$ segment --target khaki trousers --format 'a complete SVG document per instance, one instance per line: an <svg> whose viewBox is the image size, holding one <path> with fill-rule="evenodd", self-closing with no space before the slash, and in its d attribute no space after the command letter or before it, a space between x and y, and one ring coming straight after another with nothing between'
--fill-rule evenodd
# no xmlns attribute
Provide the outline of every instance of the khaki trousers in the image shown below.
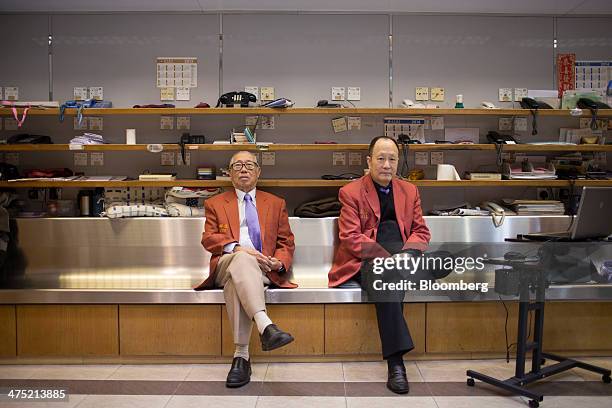
<svg viewBox="0 0 612 408"><path fill-rule="evenodd" d="M217 265L215 284L223 288L228 317L232 328L234 343L245 345L249 344L253 321L253 317L257 312L266 310L264 293L265 287L270 281L260 269L255 257L243 252L222 255Z"/></svg>

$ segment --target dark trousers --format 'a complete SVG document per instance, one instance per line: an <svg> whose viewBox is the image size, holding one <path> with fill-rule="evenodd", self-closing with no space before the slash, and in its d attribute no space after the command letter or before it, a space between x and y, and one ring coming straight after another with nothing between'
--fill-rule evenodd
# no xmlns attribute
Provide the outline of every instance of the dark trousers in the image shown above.
<svg viewBox="0 0 612 408"><path fill-rule="evenodd" d="M382 348L383 359L387 359L393 355L397 354L402 355L408 352L414 348L414 344L408 327L403 314L403 302L399 301L395 302L386 301L384 302L374 302L376 310L378 327ZM354 277L365 290L359 273Z"/></svg>

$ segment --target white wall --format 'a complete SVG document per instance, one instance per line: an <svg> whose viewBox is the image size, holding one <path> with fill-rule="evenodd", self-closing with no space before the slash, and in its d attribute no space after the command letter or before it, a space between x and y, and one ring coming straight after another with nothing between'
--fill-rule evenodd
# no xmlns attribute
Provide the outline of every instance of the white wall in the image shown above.
<svg viewBox="0 0 612 408"><path fill-rule="evenodd" d="M454 94L463 93L466 107L478 105L481 100L497 101L498 87L554 88L554 52L575 52L578 59L612 59L612 18L556 18L556 29L560 48L552 49L555 27L554 17L431 16L397 15L392 17L393 41L393 98L395 106L404 98L414 99L414 86L443 86L447 92L443 106L454 106ZM331 86L361 86L362 96L357 107L387 107L389 102L389 39L390 19L388 15L261 14L233 14L223 16L223 60L222 87L224 92L248 86L275 86L277 96L288 96L299 106L312 106L320 99L329 99ZM219 94L219 16L196 14L129 14L83 15L51 15L51 31L53 35L53 92L55 101L71 99L73 86L104 86L105 97L117 107L129 107L138 103L161 103L155 83L155 57L198 57L198 84L189 102L175 102L176 106L191 107L203 100L214 106ZM19 86L22 100L47 100L49 84L48 47L49 17L45 15L0 15L0 34L6 39L0 71L0 86ZM363 117L362 130L334 134L329 121L335 116L284 116L276 116L276 130L259 130L259 140L289 143L329 140L365 143L382 132L382 117ZM331 152L277 153L277 166L264 169L264 177L316 177L326 173L361 172L361 167L331 167ZM182 131L160 131L158 116L104 116L104 136L109 142L124 143L125 128L136 128L138 143L177 141ZM123 174L135 176L144 170L169 171L159 165L159 156L149 153L106 152L105 167L75 168L88 174ZM468 199L475 202L504 195L531 196L536 189L482 190L423 188L424 202L427 208L435 203ZM60 125L56 117L30 117L20 132L0 130L0 139L21 132L50 134L57 143L65 143L81 131L72 130L72 117ZM243 124L243 116L192 116L190 133L207 135L210 139L226 139L230 130ZM44 167L73 167L71 152L21 154L21 168ZM559 126L578 127L578 119L541 118L539 136L533 137L528 130L517 135L523 141L556 140ZM175 168L180 177L194 177L197 164L224 166L232 152L199 152L192 155L192 167ZM466 152L446 152L446 161L456 164L460 171L494 163L494 153L473 154ZM497 117L445 117L446 127L479 126L482 141L487 131L497 129ZM301 191L280 189L290 202L333 194L336 189L306 189ZM440 131L427 131L427 140L441 139Z"/></svg>

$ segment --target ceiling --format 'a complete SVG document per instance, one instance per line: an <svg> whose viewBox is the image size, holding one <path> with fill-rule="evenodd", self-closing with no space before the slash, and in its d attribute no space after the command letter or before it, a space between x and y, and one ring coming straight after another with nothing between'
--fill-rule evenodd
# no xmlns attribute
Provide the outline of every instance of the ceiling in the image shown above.
<svg viewBox="0 0 612 408"><path fill-rule="evenodd" d="M203 13L230 12L343 13L435 13L537 15L612 15L612 0L428 0L216 0L42 0L0 0L0 13L83 13L106 12L194 12Z"/></svg>

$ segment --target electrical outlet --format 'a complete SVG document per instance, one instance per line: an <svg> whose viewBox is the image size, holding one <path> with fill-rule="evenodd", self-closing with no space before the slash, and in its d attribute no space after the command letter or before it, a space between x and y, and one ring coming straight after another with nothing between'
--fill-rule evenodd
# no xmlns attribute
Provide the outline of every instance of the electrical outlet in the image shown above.
<svg viewBox="0 0 612 408"><path fill-rule="evenodd" d="M513 89L511 88L499 88L499 98L498 98L500 102L512 102L512 95Z"/></svg>
<svg viewBox="0 0 612 408"><path fill-rule="evenodd" d="M174 128L174 117L170 116L161 116L160 119L160 129L163 130L173 130Z"/></svg>
<svg viewBox="0 0 612 408"><path fill-rule="evenodd" d="M429 152L415 152L415 164L418 165L428 165L429 163Z"/></svg>
<svg viewBox="0 0 612 408"><path fill-rule="evenodd" d="M83 101L87 99L88 97L88 88L86 87L74 87L73 90L73 96L74 100L79 101Z"/></svg>
<svg viewBox="0 0 612 408"><path fill-rule="evenodd" d="M275 152L262 152L261 159L262 157L262 166L274 166L275 164Z"/></svg>
<svg viewBox="0 0 612 408"><path fill-rule="evenodd" d="M245 86L244 89L244 91L252 94L256 96L257 100L261 100L260 99L259 87L255 86Z"/></svg>
<svg viewBox="0 0 612 408"><path fill-rule="evenodd" d="M179 167L180 166L186 165L187 166L191 165L191 159L190 161L191 154L190 152L186 152L185 155L185 159L186 163L183 163L182 155L181 152L177 152L176 155L176 163Z"/></svg>
<svg viewBox="0 0 612 408"><path fill-rule="evenodd" d="M332 161L332 165L335 166L346 166L346 153L344 152L333 152Z"/></svg>
<svg viewBox="0 0 612 408"><path fill-rule="evenodd" d="M431 130L443 130L444 128L444 117L440 116L438 117L431 117Z"/></svg>
<svg viewBox="0 0 612 408"><path fill-rule="evenodd" d="M77 117L73 117L73 129L76 130L87 130L88 128L89 117L82 117L81 119L81 123L79 123L79 121Z"/></svg>
<svg viewBox="0 0 612 408"><path fill-rule="evenodd" d="M332 119L332 126L335 133L344 132L342 131L347 131L347 122L345 117L342 117L338 118Z"/></svg>
<svg viewBox="0 0 612 408"><path fill-rule="evenodd" d="M499 118L498 123L498 129L501 131L511 131L513 122L512 118Z"/></svg>
<svg viewBox="0 0 612 408"><path fill-rule="evenodd" d="M104 98L103 87L99 86L95 87L89 87L89 98L92 99L99 100L103 100Z"/></svg>
<svg viewBox="0 0 612 408"><path fill-rule="evenodd" d="M360 87L348 87L347 90L347 100L352 101L357 101L361 100L360 91Z"/></svg>
<svg viewBox="0 0 612 408"><path fill-rule="evenodd" d="M170 87L166 87L164 88L160 88L160 100L163 101L174 101L174 88Z"/></svg>
<svg viewBox="0 0 612 408"><path fill-rule="evenodd" d="M87 153L83 152L78 152L80 153L74 153L73 157L74 161L74 166L76 166L83 167L88 165L88 157Z"/></svg>
<svg viewBox="0 0 612 408"><path fill-rule="evenodd" d="M440 152L442 151L438 152L431 152L431 160L430 158L431 165L443 164L444 162L444 152Z"/></svg>
<svg viewBox="0 0 612 408"><path fill-rule="evenodd" d="M347 122L348 130L360 130L361 128L361 117L347 117Z"/></svg>
<svg viewBox="0 0 612 408"><path fill-rule="evenodd" d="M176 100L179 101L189 101L190 99L190 88L188 87L177 87L176 90Z"/></svg>
<svg viewBox="0 0 612 408"><path fill-rule="evenodd" d="M261 116L260 119L259 125L258 127L262 129L275 129L275 121L274 116Z"/></svg>
<svg viewBox="0 0 612 408"><path fill-rule="evenodd" d="M432 87L431 90L431 98L429 98L433 101L444 101L445 96L445 92L444 88L440 87Z"/></svg>
<svg viewBox="0 0 612 408"><path fill-rule="evenodd" d="M429 100L429 88L427 87L416 87L415 90L415 99L418 101L425 101Z"/></svg>
<svg viewBox="0 0 612 408"><path fill-rule="evenodd" d="M515 118L514 119L514 130L517 131L527 131L527 118L523 117L517 117Z"/></svg>
<svg viewBox="0 0 612 408"><path fill-rule="evenodd" d="M89 120L89 130L102 131L103 129L103 118L101 117L90 117Z"/></svg>
<svg viewBox="0 0 612 408"><path fill-rule="evenodd" d="M275 92L274 87L261 87L260 91L261 97L261 101L271 101L275 99Z"/></svg>
<svg viewBox="0 0 612 408"><path fill-rule="evenodd" d="M184 117L181 116L177 117L177 129L180 130L190 130L190 117L188 116Z"/></svg>
<svg viewBox="0 0 612 408"><path fill-rule="evenodd" d="M362 154L359 152L349 152L349 166L362 166Z"/></svg>
<svg viewBox="0 0 612 408"><path fill-rule="evenodd" d="M175 164L175 153L173 152L161 152L160 157L160 164L163 166L174 166Z"/></svg>
<svg viewBox="0 0 612 408"><path fill-rule="evenodd" d="M92 152L90 155L90 165L93 166L103 166L104 164L104 153L102 152Z"/></svg>
<svg viewBox="0 0 612 408"><path fill-rule="evenodd" d="M4 99L7 100L11 101L15 101L19 100L19 88L17 87L5 87L4 90Z"/></svg>
<svg viewBox="0 0 612 408"><path fill-rule="evenodd" d="M514 101L519 102L523 99L521 98L527 97L528 95L528 89L526 88L514 88Z"/></svg>
<svg viewBox="0 0 612 408"><path fill-rule="evenodd" d="M335 101L340 101L345 100L345 88L343 87L332 87L331 90L331 99Z"/></svg>

